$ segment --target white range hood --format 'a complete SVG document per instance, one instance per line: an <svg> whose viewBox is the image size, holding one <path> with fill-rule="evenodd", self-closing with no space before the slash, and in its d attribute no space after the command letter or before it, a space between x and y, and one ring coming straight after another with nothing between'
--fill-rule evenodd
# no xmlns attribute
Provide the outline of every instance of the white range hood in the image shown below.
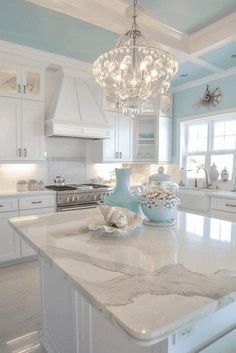
<svg viewBox="0 0 236 353"><path fill-rule="evenodd" d="M110 138L112 129L110 126L102 109L98 102L98 100L89 84L89 81L61 73L60 79L57 82L57 87L59 83L59 90L53 89L53 85L51 88L50 98L48 96L49 114L47 114L46 127L46 137L57 136L75 137L97 139L103 139Z"/></svg>

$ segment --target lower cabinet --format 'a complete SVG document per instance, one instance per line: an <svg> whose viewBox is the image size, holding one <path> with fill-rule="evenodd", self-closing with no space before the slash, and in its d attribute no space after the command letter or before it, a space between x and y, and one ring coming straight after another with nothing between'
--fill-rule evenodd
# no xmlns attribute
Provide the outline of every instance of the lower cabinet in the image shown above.
<svg viewBox="0 0 236 353"><path fill-rule="evenodd" d="M53 208L37 208L39 209L28 210L24 210L19 212L19 216L24 216L35 215L51 213L55 212L55 209ZM23 258L36 255L35 251L21 238L21 257L23 257Z"/></svg>
<svg viewBox="0 0 236 353"><path fill-rule="evenodd" d="M29 257L36 256L36 254L32 248L17 234L16 234L12 228L9 223L7 219L21 216L36 215L51 213L55 212L55 194L43 194L37 193L34 195L21 195L18 197L14 196L10 197L0 197L0 267L5 266L10 262L20 262L21 260L25 261L25 258Z"/></svg>
<svg viewBox="0 0 236 353"><path fill-rule="evenodd" d="M0 213L0 245L1 243L0 250L0 263L9 261L20 258L21 254L20 247L20 238L14 231L8 222L8 218L15 217L19 216L18 215L18 211L13 211L15 212L4 212Z"/></svg>
<svg viewBox="0 0 236 353"><path fill-rule="evenodd" d="M211 216L217 218L225 220L232 222L236 222L236 200L234 199L212 197L211 200Z"/></svg>

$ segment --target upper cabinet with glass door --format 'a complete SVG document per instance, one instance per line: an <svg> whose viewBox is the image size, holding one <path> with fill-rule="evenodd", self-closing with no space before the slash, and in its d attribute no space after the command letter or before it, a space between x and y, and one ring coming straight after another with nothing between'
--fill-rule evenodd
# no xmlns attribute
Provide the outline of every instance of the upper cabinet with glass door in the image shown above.
<svg viewBox="0 0 236 353"><path fill-rule="evenodd" d="M39 100L43 100L44 94L44 78L43 71L34 68L28 67L22 67L22 88L21 86L22 94L22 98L27 99Z"/></svg>
<svg viewBox="0 0 236 353"><path fill-rule="evenodd" d="M21 67L17 65L12 64L8 64L0 62L0 95L5 96L12 97L16 98L21 96Z"/></svg>
<svg viewBox="0 0 236 353"><path fill-rule="evenodd" d="M0 62L0 95L9 97L29 99L38 100L43 100L44 94L44 78L43 71L33 68L17 65Z"/></svg>

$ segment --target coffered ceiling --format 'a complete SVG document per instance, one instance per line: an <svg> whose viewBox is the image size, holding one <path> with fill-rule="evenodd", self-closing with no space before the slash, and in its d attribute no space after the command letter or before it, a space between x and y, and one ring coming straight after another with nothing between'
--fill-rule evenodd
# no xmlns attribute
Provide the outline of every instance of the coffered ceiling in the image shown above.
<svg viewBox="0 0 236 353"><path fill-rule="evenodd" d="M226 76L236 72L236 0L139 0L138 4L144 8L145 14L139 18L139 25L151 43L164 49L171 51L176 57L180 66L179 70L173 82L174 90L178 90L204 82L212 78L218 78ZM130 26L130 19L125 16L125 11L128 5L132 4L132 0L26 0L34 4L46 7L50 9L84 21L94 25L119 34L124 32Z"/></svg>

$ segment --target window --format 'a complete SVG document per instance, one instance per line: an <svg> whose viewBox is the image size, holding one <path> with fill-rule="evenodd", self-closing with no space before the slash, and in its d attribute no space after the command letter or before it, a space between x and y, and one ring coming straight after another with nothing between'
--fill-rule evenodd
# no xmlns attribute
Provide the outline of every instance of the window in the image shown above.
<svg viewBox="0 0 236 353"><path fill-rule="evenodd" d="M235 176L236 178L236 117L228 116L230 117L223 116L215 118L207 118L182 122L181 127L181 155L182 165L187 171L187 178L195 178L197 169L204 166L209 171L211 165L215 163L218 170L220 172L226 167L230 175L230 180Z"/></svg>

